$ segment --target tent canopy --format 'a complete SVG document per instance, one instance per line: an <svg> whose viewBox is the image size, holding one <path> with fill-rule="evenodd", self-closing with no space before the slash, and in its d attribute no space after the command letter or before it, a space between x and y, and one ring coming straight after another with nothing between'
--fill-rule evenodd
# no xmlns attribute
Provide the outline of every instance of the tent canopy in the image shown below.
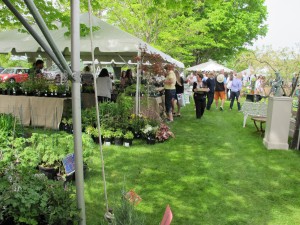
<svg viewBox="0 0 300 225"><path fill-rule="evenodd" d="M184 64L174 59L170 56L160 51L138 38L120 29L109 24L94 16L92 16L92 22L93 26L97 26L101 28L93 33L93 38L94 52L99 61L109 61L115 58L119 61L121 57L126 61L133 60L140 48L143 48L148 53L158 54L167 62L175 64L177 67L184 68ZM29 57L37 54L44 55L44 51L31 35L25 33L21 33L16 29L14 30L0 32L0 53L7 53L11 52L16 55L25 53L29 55ZM59 26L59 30L51 30L50 32L57 45L59 50L67 57L70 56L71 42L71 37L65 35L67 28ZM91 50L91 43L89 35L81 38L80 45L81 58L88 61L91 57L90 48ZM85 13L80 16L80 22L89 27L89 17L88 13ZM32 27L39 33L43 40L45 40L37 25Z"/></svg>
<svg viewBox="0 0 300 225"><path fill-rule="evenodd" d="M224 70L224 72L229 72L234 71L212 60L208 60L210 61L191 67L186 69L186 70L191 71L217 71Z"/></svg>

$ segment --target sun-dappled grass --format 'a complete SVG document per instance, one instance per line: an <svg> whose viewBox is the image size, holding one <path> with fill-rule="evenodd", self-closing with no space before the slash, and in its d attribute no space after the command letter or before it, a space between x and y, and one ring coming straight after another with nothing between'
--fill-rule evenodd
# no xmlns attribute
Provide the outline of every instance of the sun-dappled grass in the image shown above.
<svg viewBox="0 0 300 225"><path fill-rule="evenodd" d="M136 208L146 219L146 225L160 224L166 205L169 204L173 213L172 225L210 225L250 224L255 225L269 224L284 225L300 224L300 170L300 156L298 151L267 151L262 142L262 137L257 133L252 121L248 118L246 127L242 128L243 116L234 104L234 110L229 111L229 103L227 101L223 112L217 110L213 106L211 111L206 111L202 120L196 120L193 104L186 106L182 111L182 117L176 119L170 126L177 137L166 142L153 145L147 145L141 140L134 141L134 145L130 148L113 146L104 147L104 154L109 205L112 209L120 199L122 189L129 190L133 189L142 197L142 201ZM85 181L85 194L88 225L97 225L101 223L105 210L105 205L101 172L100 153L95 147L95 155L90 165L90 170Z"/></svg>

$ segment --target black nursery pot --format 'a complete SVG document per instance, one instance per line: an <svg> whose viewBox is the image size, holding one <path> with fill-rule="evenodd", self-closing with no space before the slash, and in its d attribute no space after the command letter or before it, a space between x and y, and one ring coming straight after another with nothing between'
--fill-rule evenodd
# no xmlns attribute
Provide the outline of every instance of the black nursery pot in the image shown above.
<svg viewBox="0 0 300 225"><path fill-rule="evenodd" d="M150 145L154 145L156 141L156 139L151 137L149 137L146 139L146 143Z"/></svg>
<svg viewBox="0 0 300 225"><path fill-rule="evenodd" d="M124 145L123 144L123 139L121 138L115 138L114 141L115 145L120 146Z"/></svg>
<svg viewBox="0 0 300 225"><path fill-rule="evenodd" d="M97 144L99 144L99 137L92 136L93 141ZM102 139L101 138L101 140L102 140Z"/></svg>
<svg viewBox="0 0 300 225"><path fill-rule="evenodd" d="M57 175L57 174L59 171L59 169L57 168L52 168L44 167L40 165L38 167L39 171L45 174L48 178L48 179L52 179L52 180L56 179Z"/></svg>

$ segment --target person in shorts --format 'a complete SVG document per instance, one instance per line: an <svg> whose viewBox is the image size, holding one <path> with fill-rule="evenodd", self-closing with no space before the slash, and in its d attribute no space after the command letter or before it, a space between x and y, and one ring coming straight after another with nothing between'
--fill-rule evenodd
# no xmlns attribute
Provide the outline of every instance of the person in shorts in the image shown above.
<svg viewBox="0 0 300 225"><path fill-rule="evenodd" d="M224 73L223 75L222 73L217 76L216 81L215 87L214 98L216 106L216 109L218 109L219 103L219 99L221 99L221 104L220 109L222 112L224 108L224 104L226 97L226 86L224 80Z"/></svg>
<svg viewBox="0 0 300 225"><path fill-rule="evenodd" d="M166 78L164 82L165 96L165 105L167 117L167 121L172 122L173 120L174 101L175 100L176 90L175 86L176 82L176 76L174 72L174 67L172 64L168 64L165 66L166 74Z"/></svg>

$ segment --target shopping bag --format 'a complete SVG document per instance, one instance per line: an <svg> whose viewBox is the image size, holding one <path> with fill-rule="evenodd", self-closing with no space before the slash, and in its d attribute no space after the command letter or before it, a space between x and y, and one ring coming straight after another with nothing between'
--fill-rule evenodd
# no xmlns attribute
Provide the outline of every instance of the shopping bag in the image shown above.
<svg viewBox="0 0 300 225"><path fill-rule="evenodd" d="M179 106L181 106L181 107L185 106L185 100L183 94L177 94L177 98Z"/></svg>
<svg viewBox="0 0 300 225"><path fill-rule="evenodd" d="M185 103L186 104L190 104L190 94L186 93L184 93L183 96Z"/></svg>

